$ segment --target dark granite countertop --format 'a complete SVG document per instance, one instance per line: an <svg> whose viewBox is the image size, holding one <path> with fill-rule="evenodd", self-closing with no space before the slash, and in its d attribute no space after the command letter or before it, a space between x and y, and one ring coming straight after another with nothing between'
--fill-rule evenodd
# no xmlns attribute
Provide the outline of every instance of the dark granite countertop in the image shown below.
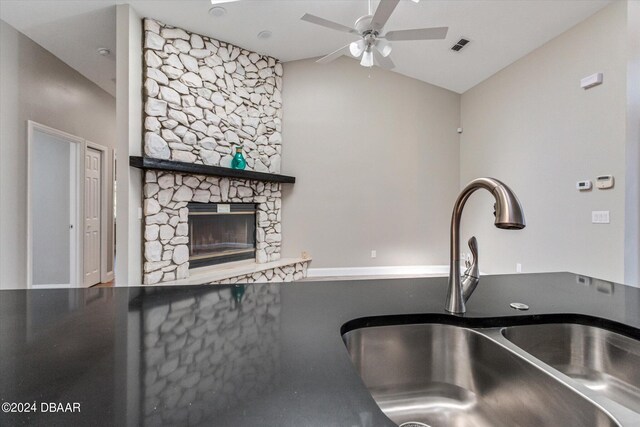
<svg viewBox="0 0 640 427"><path fill-rule="evenodd" d="M65 290L0 291L0 402L36 403L37 412L26 414L0 414L0 425L95 425L332 426L393 426L378 408L353 367L341 338L341 332L366 325L419 322L440 322L474 326L497 326L518 323L569 321L600 325L640 339L640 289L564 273L484 276L467 306L468 312L464 317L448 315L444 310L447 278L430 278L226 286L165 287ZM80 413L42 413L42 403L80 403ZM532 308L523 313L509 308L510 302L524 302Z"/></svg>

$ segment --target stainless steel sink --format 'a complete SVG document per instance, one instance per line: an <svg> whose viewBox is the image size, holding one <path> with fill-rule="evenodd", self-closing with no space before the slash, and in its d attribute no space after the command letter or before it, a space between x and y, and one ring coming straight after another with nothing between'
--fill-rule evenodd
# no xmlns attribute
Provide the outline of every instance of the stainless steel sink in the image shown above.
<svg viewBox="0 0 640 427"><path fill-rule="evenodd" d="M503 335L511 342L538 359L556 369L586 387L640 414L640 342L604 329L576 324L541 324L503 328Z"/></svg>
<svg viewBox="0 0 640 427"><path fill-rule="evenodd" d="M383 412L397 425L458 426L533 426L614 426L618 425L605 411L529 361L478 331L460 327L438 324L417 324L363 328L347 332L343 337L352 360L364 383Z"/></svg>

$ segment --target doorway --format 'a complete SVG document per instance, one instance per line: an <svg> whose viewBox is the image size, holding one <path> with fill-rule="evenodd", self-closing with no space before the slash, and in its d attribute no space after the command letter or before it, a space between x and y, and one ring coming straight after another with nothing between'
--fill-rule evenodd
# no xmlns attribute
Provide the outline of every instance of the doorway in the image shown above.
<svg viewBox="0 0 640 427"><path fill-rule="evenodd" d="M111 156L107 148L75 136L32 122L28 122L28 207L27 211L28 233L27 270L29 286L38 288L49 287L87 287L112 280L114 271L107 269L114 264L108 252L113 243L109 238L111 216L109 214L109 195L112 191L110 167Z"/></svg>
<svg viewBox="0 0 640 427"><path fill-rule="evenodd" d="M60 285L77 286L79 276L78 263L81 247L78 230L80 219L80 208L77 203L80 193L78 174L84 140L40 125L30 123L29 132L29 180L28 191L29 239L28 258L31 266L27 270L31 276L29 282L34 286Z"/></svg>

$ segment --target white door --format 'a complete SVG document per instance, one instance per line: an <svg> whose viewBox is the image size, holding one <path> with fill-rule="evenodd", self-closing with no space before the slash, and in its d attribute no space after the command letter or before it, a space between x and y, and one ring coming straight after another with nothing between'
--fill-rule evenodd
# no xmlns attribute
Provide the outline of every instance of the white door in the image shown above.
<svg viewBox="0 0 640 427"><path fill-rule="evenodd" d="M77 207L79 150L83 141L72 136L34 123L29 123L29 226L28 250L30 281L31 286L77 286L79 281L78 275L79 215Z"/></svg>
<svg viewBox="0 0 640 427"><path fill-rule="evenodd" d="M84 286L91 286L100 282L101 264L101 191L102 186L101 179L101 152L97 150L87 147L85 154L85 173L84 204Z"/></svg>

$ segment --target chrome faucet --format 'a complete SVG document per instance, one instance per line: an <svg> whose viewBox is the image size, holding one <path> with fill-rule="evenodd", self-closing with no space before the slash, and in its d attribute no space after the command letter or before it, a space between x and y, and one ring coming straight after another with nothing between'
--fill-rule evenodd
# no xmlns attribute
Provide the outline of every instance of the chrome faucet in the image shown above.
<svg viewBox="0 0 640 427"><path fill-rule="evenodd" d="M463 208L470 195L477 190L482 188L491 192L495 199L494 210L495 220L494 224L497 228L518 230L525 227L525 220L521 205L512 190L499 180L492 178L479 178L470 182L459 195L454 205L452 216L450 232L450 262L449 285L445 309L452 313L461 314L466 312L465 303L476 288L479 278L477 239L473 237L468 241L472 256L472 261L467 263L467 268L462 278L460 272L460 224Z"/></svg>

